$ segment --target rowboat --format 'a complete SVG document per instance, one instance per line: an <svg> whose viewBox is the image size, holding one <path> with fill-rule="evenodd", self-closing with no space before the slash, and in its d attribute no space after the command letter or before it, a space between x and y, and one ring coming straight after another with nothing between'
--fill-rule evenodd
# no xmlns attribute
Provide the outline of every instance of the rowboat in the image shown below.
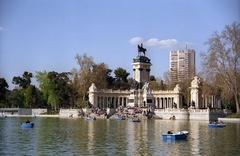
<svg viewBox="0 0 240 156"><path fill-rule="evenodd" d="M209 123L208 126L210 128L222 128L226 127L226 124L220 123Z"/></svg>
<svg viewBox="0 0 240 156"><path fill-rule="evenodd" d="M25 122L27 123L22 123L21 126L21 128L33 128L34 127L34 123L30 122Z"/></svg>
<svg viewBox="0 0 240 156"><path fill-rule="evenodd" d="M181 131L173 133L171 131L167 131L169 132L165 134L162 134L163 140L185 140L186 139L188 135L188 131Z"/></svg>

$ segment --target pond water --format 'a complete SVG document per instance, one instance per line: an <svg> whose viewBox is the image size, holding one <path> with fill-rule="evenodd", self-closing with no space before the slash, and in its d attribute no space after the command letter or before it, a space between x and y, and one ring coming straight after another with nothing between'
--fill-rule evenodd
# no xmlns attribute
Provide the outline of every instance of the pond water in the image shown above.
<svg viewBox="0 0 240 156"><path fill-rule="evenodd" d="M118 155L182 155L240 155L240 124L228 124L225 128L211 129L207 127L208 122L196 121L186 121L150 120L143 120L139 123L135 123L130 121L106 120L87 121L83 119L40 118L18 118L0 118L0 155L111 155L109 156ZM189 135L187 141L164 142L161 137L161 134L167 132L168 130L172 130L176 131L181 130L185 130L189 131ZM25 121L29 119L35 123L35 127L32 129L20 129L20 123Z"/></svg>

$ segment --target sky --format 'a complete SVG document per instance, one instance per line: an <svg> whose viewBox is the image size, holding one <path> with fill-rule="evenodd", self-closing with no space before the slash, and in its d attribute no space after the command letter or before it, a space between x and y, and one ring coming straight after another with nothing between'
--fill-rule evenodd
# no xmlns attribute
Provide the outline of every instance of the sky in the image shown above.
<svg viewBox="0 0 240 156"><path fill-rule="evenodd" d="M201 61L200 54L207 52L208 46L206 43L214 32L221 32L227 24L231 24L234 22L240 22L240 0L234 0L148 0L123 0L119 1L105 0L9 0L0 0L0 76L6 79L10 87L14 86L11 83L13 76L21 76L25 70L33 73L44 70L61 72L70 71L74 68L79 68L74 58L76 54L92 56L96 63L106 63L110 69L115 69L121 67L127 70L132 75L132 60L137 54L137 43L142 42L147 49L146 55L151 59L152 66L151 74L157 77L163 77L163 73L169 70L169 54L170 50L185 49L186 46L191 49L195 49L196 53L196 60L197 72L200 72Z"/></svg>

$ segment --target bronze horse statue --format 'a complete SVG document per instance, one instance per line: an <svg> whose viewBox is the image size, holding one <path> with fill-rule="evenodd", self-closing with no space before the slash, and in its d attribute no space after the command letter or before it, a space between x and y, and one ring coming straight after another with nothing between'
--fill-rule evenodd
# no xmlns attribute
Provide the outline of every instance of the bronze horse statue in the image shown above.
<svg viewBox="0 0 240 156"><path fill-rule="evenodd" d="M140 47L138 44L138 53L143 52L143 53L145 57L145 52L147 51L144 47L143 49L143 44L141 43Z"/></svg>

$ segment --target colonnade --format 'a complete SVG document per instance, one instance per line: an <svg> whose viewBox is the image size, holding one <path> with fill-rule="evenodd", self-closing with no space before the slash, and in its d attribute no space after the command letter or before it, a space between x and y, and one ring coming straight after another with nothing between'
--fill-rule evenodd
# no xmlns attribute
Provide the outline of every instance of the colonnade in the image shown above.
<svg viewBox="0 0 240 156"><path fill-rule="evenodd" d="M97 106L100 108L107 108L111 107L112 108L116 108L120 106L126 107L128 102L128 98L127 97L123 97L119 96L121 97L109 96L111 97L107 96L98 96L97 99Z"/></svg>
<svg viewBox="0 0 240 156"><path fill-rule="evenodd" d="M120 106L127 107L128 99L127 97L117 97L111 96L113 97L103 96L98 96L97 99L97 106L100 108L107 108L109 107L116 108ZM159 98L161 97L156 97L155 99L154 97L155 108L159 109L172 108L176 108L178 104L174 103L174 98L172 97L165 97Z"/></svg>
<svg viewBox="0 0 240 156"><path fill-rule="evenodd" d="M200 108L209 108L207 107L214 108L221 108L221 101L218 97L217 99L216 96L212 95L208 96L204 95L201 97L203 98L202 102L202 106L201 104Z"/></svg>
<svg viewBox="0 0 240 156"><path fill-rule="evenodd" d="M177 106L176 102L175 104L174 102L174 98L172 97L160 97L162 98L158 97L156 98L155 99L155 108L159 109L172 108L176 108Z"/></svg>

